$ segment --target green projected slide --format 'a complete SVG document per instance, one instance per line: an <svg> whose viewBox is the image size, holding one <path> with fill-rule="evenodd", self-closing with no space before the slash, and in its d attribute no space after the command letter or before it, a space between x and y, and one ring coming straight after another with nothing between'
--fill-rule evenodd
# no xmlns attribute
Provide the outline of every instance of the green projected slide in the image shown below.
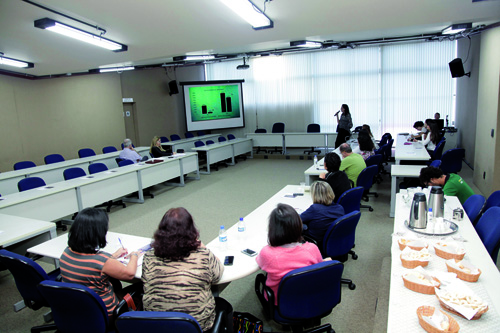
<svg viewBox="0 0 500 333"><path fill-rule="evenodd" d="M232 85L200 86L196 87L190 87L189 92L191 117L193 122L200 121L224 119L239 118L240 114L239 87L236 83Z"/></svg>

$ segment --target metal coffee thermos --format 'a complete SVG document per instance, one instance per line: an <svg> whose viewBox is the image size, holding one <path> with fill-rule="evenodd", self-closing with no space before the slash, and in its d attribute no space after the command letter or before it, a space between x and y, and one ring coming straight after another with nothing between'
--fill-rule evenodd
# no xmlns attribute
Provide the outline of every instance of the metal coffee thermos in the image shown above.
<svg viewBox="0 0 500 333"><path fill-rule="evenodd" d="M435 218L440 217L444 217L444 194L442 188L439 186L432 186L430 191L428 207L432 209L433 215Z"/></svg>
<svg viewBox="0 0 500 333"><path fill-rule="evenodd" d="M427 204L426 197L424 193L415 193L413 199L410 209L409 227L417 229L425 229L427 226Z"/></svg>

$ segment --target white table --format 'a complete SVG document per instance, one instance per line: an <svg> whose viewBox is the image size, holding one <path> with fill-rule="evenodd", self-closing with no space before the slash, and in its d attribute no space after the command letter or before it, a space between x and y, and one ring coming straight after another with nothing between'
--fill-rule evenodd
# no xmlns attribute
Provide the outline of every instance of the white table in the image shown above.
<svg viewBox="0 0 500 333"><path fill-rule="evenodd" d="M459 222L455 221L459 227L458 233L467 241L462 243L466 251L465 260L471 261L474 265L481 269L482 273L477 283L463 282L481 298L489 304L489 311L478 320L470 321L449 313L459 323L461 332L496 332L500 326L500 316L498 311L500 307L500 273L483 245L469 219L465 216L463 220ZM435 295L427 295L414 292L404 287L401 275L407 271L401 264L399 247L397 243L398 237L392 237L391 255L392 259L388 325L388 332L424 332L418 323L416 309L422 305L431 305L441 310L439 303ZM406 232L405 236L415 234L403 225L404 220L408 219L410 207L402 201L402 195L398 193L396 204L396 215L394 225L394 232ZM432 254L432 260L425 269L446 272L447 270L443 260L435 255L431 244L428 251ZM461 206L457 197L446 196L444 216L451 219L453 209ZM429 237L424 240L430 243L440 238L434 237Z"/></svg>
<svg viewBox="0 0 500 333"><path fill-rule="evenodd" d="M250 153L253 158L253 148L252 139L247 138L245 139L240 138L203 146L191 149L195 152L205 152L207 160L206 165L208 170L205 172L200 171L200 173L206 174L210 174L210 165L227 159L231 159L231 163L227 163L230 165L235 165L235 157L242 154Z"/></svg>
<svg viewBox="0 0 500 333"><path fill-rule="evenodd" d="M107 244L103 251L107 252L112 254L121 247L119 239L120 239L123 245L128 251L129 253L138 249L152 242L151 238L130 235L112 232L108 232L106 236ZM28 252L50 258L54 258L57 262L68 245L68 233L67 233L58 237L28 249ZM142 273L142 255L138 262L138 266L135 277L140 280Z"/></svg>
<svg viewBox="0 0 500 333"><path fill-rule="evenodd" d="M192 151L193 148L195 148L194 142L202 140L205 144L206 140L211 140L217 143L218 139L218 137L222 135L220 134L206 134L206 135L190 138L173 141L165 142L161 143L162 146L167 146L171 148L172 152L176 152L178 149L182 149L186 152Z"/></svg>
<svg viewBox="0 0 500 333"><path fill-rule="evenodd" d="M48 184L64 181L63 173L65 169L76 167L83 168L88 175L88 166L92 163L104 163L110 169L117 168L118 166L115 159L119 156L120 151L112 152L112 153L100 154L83 158L79 158L30 168L0 173L0 193L3 196L18 192L18 188L17 185L20 180L27 177L40 177ZM149 147L137 147L136 150L141 156L149 156Z"/></svg>
<svg viewBox="0 0 500 333"><path fill-rule="evenodd" d="M398 182L398 177L407 177L418 178L420 174L420 170L426 166L414 165L391 165L391 175L392 179L391 186L391 205L389 217L394 217L395 210L395 206Z"/></svg>
<svg viewBox="0 0 500 333"><path fill-rule="evenodd" d="M26 249L40 243L42 243L57 236L55 223L52 223L43 221L4 214L0 214L0 248L6 248L10 251L23 255L26 253Z"/></svg>
<svg viewBox="0 0 500 333"><path fill-rule="evenodd" d="M407 135L401 135L399 134L396 139L395 160L396 164L400 164L401 160L420 161L427 161L431 158L426 149L422 144L422 142L407 142Z"/></svg>

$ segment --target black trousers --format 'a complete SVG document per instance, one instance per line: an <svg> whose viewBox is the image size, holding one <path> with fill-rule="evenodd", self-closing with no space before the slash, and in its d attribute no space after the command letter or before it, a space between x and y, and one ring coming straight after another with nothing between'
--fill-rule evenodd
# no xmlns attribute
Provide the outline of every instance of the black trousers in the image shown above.
<svg viewBox="0 0 500 333"><path fill-rule="evenodd" d="M339 127L337 134L337 138L335 144L335 148L339 147L341 144L346 142L346 138L350 136L350 131L340 128Z"/></svg>

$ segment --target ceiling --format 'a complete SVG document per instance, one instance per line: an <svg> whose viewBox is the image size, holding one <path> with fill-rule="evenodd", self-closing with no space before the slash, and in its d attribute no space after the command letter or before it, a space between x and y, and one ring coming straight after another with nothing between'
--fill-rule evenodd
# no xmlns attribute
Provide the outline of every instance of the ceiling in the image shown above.
<svg viewBox="0 0 500 333"><path fill-rule="evenodd" d="M290 41L303 39L321 41L351 41L432 33L436 33L453 23L491 24L500 21L500 1L496 0L473 2L469 0L420 0L416 1L400 0L352 0L348 1L328 0L273 0L266 3L266 13L274 22L274 28L256 31L218 0L33 0L54 10L106 29L106 38L128 45L128 51L116 53L44 30L35 28L33 22L38 19L47 17L93 33L99 32L87 26L19 0L0 0L0 50L5 56L34 63L35 68L23 69L0 65L0 69L39 76L83 72L103 66L145 65L172 62L174 57L189 54L240 54L256 51L279 49L289 47ZM264 0L252 0L259 8L264 9Z"/></svg>

